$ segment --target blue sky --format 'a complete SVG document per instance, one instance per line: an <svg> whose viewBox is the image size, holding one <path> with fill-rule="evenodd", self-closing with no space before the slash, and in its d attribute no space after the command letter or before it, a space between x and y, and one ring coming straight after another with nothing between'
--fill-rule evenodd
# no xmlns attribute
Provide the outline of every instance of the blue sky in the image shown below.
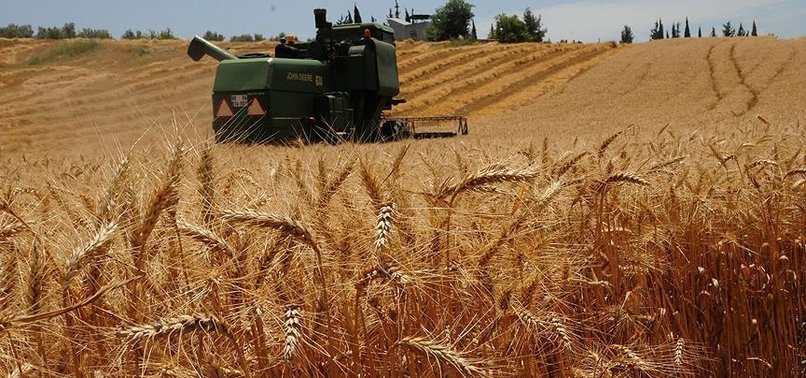
<svg viewBox="0 0 806 378"><path fill-rule="evenodd" d="M14 23L41 26L60 25L68 21L75 22L78 28L87 27L108 29L117 37L126 29L159 30L169 26L179 37L188 37L211 29L229 36L242 33L259 33L269 36L284 32L291 32L305 38L313 35L313 7L328 7L330 20L336 19L356 3L366 19L371 15L383 20L395 1L341 0L324 1L320 0L197 0L190 2L167 0L133 0L124 2L103 0L48 0L23 2L14 0L0 0L0 24ZM553 40L575 39L587 42L618 39L622 25L631 25L639 40L646 40L653 20L661 16L666 23L689 17L694 31L699 26L703 26L703 32L730 19L736 24L743 22L747 27L755 18L762 34L772 33L787 38L806 36L806 0L602 0L538 1L510 0L489 1L470 0L475 6L476 22L480 37L486 36L495 15L503 12L520 14L527 6L542 15L548 30L548 37ZM417 13L430 13L445 0L399 0L401 7L414 8Z"/></svg>

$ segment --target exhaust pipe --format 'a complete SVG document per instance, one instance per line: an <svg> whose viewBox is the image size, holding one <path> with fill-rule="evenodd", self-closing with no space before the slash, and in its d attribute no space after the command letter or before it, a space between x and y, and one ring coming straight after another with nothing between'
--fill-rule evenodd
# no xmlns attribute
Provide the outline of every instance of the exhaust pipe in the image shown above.
<svg viewBox="0 0 806 378"><path fill-rule="evenodd" d="M189 57L195 61L199 61L204 55L208 55L219 61L239 59L230 53L211 43L197 35L196 35L189 44L187 53Z"/></svg>

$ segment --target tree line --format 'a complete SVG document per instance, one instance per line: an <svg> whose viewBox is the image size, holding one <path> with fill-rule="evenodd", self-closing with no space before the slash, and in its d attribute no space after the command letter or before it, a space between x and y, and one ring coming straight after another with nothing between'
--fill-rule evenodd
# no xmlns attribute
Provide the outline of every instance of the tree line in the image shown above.
<svg viewBox="0 0 806 378"><path fill-rule="evenodd" d="M664 25L662 19L658 19L650 30L650 40L656 40L680 38L693 38L694 36L689 21L688 16L683 23L679 22L672 23L669 30ZM741 22L737 28L729 21L722 25L721 29L719 34L724 37L754 37L758 36L758 28L755 20L753 19L750 30L745 29ZM634 39L634 35L630 26L625 25L621 33L621 43L626 44L632 43ZM709 37L718 37L717 29L712 26ZM702 27L698 27L696 38L703 38Z"/></svg>
<svg viewBox="0 0 806 378"><path fill-rule="evenodd" d="M81 30L77 30L74 23L70 22L60 27L37 27L36 33L31 25L25 25L9 24L5 26L0 26L0 38L25 38L48 39L96 38L99 39L112 39L111 35L107 30L103 29L82 28Z"/></svg>

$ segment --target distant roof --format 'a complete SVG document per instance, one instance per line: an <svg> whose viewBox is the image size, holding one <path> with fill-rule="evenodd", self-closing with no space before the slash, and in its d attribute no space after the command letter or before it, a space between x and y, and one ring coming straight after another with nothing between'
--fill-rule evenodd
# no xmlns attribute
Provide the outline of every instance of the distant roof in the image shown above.
<svg viewBox="0 0 806 378"><path fill-rule="evenodd" d="M393 33L395 31L387 25L382 24L378 22L373 23L366 23L358 24L354 23L352 24L348 24L334 25L333 28L335 30L351 29L353 28L357 29L374 28L381 30L385 32Z"/></svg>
<svg viewBox="0 0 806 378"><path fill-rule="evenodd" d="M423 14L418 14L414 15L411 15L410 18L412 20L427 20L431 19L431 15Z"/></svg>

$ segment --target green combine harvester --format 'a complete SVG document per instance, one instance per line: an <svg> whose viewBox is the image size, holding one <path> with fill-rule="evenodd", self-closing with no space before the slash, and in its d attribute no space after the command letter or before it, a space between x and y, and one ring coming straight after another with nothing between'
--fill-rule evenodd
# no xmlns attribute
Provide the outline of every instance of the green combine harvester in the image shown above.
<svg viewBox="0 0 806 378"><path fill-rule="evenodd" d="M371 142L388 141L410 138L436 138L467 134L467 119L460 116L404 118L384 118L384 112L405 101L394 97L400 93L394 32L390 27L377 23L351 24L333 26L326 18L326 10L317 8L314 12L317 31L316 39L309 43L279 45L273 55L258 53L235 56L196 35L188 47L188 55L197 62L206 54L219 61L212 94L213 128L217 142L282 143L297 140L308 142L324 141L333 143L341 141ZM456 131L417 131L417 125L442 124L452 124Z"/></svg>

